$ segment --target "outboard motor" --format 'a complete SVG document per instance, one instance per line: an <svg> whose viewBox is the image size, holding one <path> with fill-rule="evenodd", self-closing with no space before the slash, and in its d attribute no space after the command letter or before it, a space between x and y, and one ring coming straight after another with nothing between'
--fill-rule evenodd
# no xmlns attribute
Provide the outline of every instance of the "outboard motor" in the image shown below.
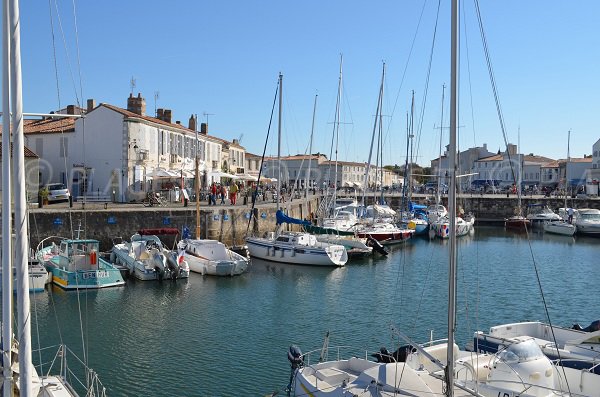
<svg viewBox="0 0 600 397"><path fill-rule="evenodd" d="M288 393L292 391L292 387L294 380L295 375L297 370L303 367L304 364L301 351L299 347L295 345L290 345L287 355L289 360L291 364L291 369L289 383L287 389Z"/></svg>
<svg viewBox="0 0 600 397"><path fill-rule="evenodd" d="M302 353L299 347L295 345L291 345L288 352L288 360L290 361L292 370L294 370L303 366L303 362Z"/></svg>
<svg viewBox="0 0 600 397"><path fill-rule="evenodd" d="M377 240L370 235L368 235L367 238L367 246L368 246L372 247L374 251L384 256L388 256L388 253L384 246Z"/></svg>
<svg viewBox="0 0 600 397"><path fill-rule="evenodd" d="M169 269L171 278L174 280L178 278L181 270L176 258L174 254L172 254L167 256L167 260L168 268Z"/></svg>
<svg viewBox="0 0 600 397"><path fill-rule="evenodd" d="M379 352L370 355L375 358L378 363L387 363L402 362L406 362L407 356L417 350L411 345L403 345L398 348L394 353L390 353L386 347L381 347Z"/></svg>
<svg viewBox="0 0 600 397"><path fill-rule="evenodd" d="M162 281L165 275L166 267L166 263L165 265L166 260L165 256L161 253L155 252L153 256L153 258L154 270L157 272L159 280L161 280Z"/></svg>

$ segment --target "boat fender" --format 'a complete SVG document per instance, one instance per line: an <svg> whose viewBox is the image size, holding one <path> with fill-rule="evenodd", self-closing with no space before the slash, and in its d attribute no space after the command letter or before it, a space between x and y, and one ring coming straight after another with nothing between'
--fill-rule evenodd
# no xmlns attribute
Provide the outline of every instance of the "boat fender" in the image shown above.
<svg viewBox="0 0 600 397"><path fill-rule="evenodd" d="M293 370L303 366L303 356L301 351L299 347L295 345L291 345L289 348L288 353L288 359L290 362Z"/></svg>
<svg viewBox="0 0 600 397"><path fill-rule="evenodd" d="M90 264L92 265L96 265L97 263L97 252L94 250L93 249L90 253Z"/></svg>

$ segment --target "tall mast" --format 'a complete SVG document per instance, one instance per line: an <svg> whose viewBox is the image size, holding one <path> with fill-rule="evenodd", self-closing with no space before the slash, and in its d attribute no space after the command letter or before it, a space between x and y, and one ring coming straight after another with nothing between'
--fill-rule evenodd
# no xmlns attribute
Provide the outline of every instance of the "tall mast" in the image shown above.
<svg viewBox="0 0 600 397"><path fill-rule="evenodd" d="M3 50L2 59L2 88L3 92L2 103L3 116L2 121L3 130L2 139L2 234L2 275L12 275L11 256L12 231L11 194L11 169L10 164L11 160L10 137L10 74L11 70L9 64L10 50L9 27L10 21L8 1L4 1L2 11L3 19L2 46ZM2 344L3 348L2 357L4 383L3 388L3 396L8 397L12 396L12 365L11 358L12 336L12 297L13 293L12 282L12 277L2 277L2 301L3 305L2 316Z"/></svg>
<svg viewBox="0 0 600 397"><path fill-rule="evenodd" d="M448 334L447 357L447 365L445 369L446 387L446 396L451 397L454 395L454 352L456 297L456 263L457 259L456 240L456 155L457 146L456 144L457 126L457 107L459 47L458 27L459 17L459 5L458 0L452 0L451 7L451 73L450 128L449 161L450 180L448 197L450 241L448 283L449 288L448 299Z"/></svg>
<svg viewBox="0 0 600 397"><path fill-rule="evenodd" d="M440 133L440 137L438 165L438 176L437 185L436 200L436 204L441 204L441 196L440 189L441 191L442 165L442 149L443 143L442 145L443 129L444 109L445 89L445 85L443 85L442 90L441 114Z"/></svg>
<svg viewBox="0 0 600 397"><path fill-rule="evenodd" d="M339 75L338 88L336 108L336 122L334 126L335 146L335 174L334 181L333 202L333 206L335 206L337 191L338 162L338 149L339 135L340 115L340 111L342 95L343 63L343 55L340 55L340 64Z"/></svg>
<svg viewBox="0 0 600 397"><path fill-rule="evenodd" d="M310 139L309 144L309 151L308 168L307 173L305 179L305 197L307 197L308 193L310 177L312 160L312 147L314 130L316 110L318 94L316 94L315 97L313 110L312 123Z"/></svg>
<svg viewBox="0 0 600 397"><path fill-rule="evenodd" d="M279 77L279 101L278 138L277 160L278 164L277 192L277 209L279 209L281 190L281 164L280 160L281 152L281 145L282 123L282 99L283 89L282 84L283 76L280 72Z"/></svg>
<svg viewBox="0 0 600 397"><path fill-rule="evenodd" d="M568 168L570 161L570 138L571 130L569 130L568 133L567 155L567 160L565 168L565 211L567 211L567 196L568 176Z"/></svg>
<svg viewBox="0 0 600 397"><path fill-rule="evenodd" d="M20 40L20 20L18 0L10 0L9 10L10 20L9 28L12 33L10 46L11 82L10 86L11 96L13 135L13 165L14 177L13 182L15 205L14 203L15 240L14 263L17 279L17 312L18 322L20 389L23 396L32 396L32 364L30 309L27 246L29 233L28 233L24 155L21 65Z"/></svg>
<svg viewBox="0 0 600 397"><path fill-rule="evenodd" d="M196 206L196 239L201 239L200 232L201 234L200 223L200 191L199 168L199 164L198 151L199 145L198 138L197 119L197 115L194 115L195 119L195 142L196 146L195 155L195 178L196 182L195 184Z"/></svg>
<svg viewBox="0 0 600 397"><path fill-rule="evenodd" d="M364 184L363 188L362 205L364 208L365 204L365 199L367 191L369 184L369 178L371 161L374 142L375 134L377 130L378 120L378 116L381 112L383 95L383 90L385 75L385 63L383 63L383 67L382 76L379 93L374 124L373 128L368 159L365 169Z"/></svg>

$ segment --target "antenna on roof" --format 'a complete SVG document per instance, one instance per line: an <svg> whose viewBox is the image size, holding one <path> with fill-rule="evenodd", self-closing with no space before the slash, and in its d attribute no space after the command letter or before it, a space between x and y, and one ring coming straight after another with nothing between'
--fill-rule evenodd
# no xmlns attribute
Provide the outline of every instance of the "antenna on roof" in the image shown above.
<svg viewBox="0 0 600 397"><path fill-rule="evenodd" d="M159 91L154 91L154 113L156 118L157 116L157 100L159 99L160 95Z"/></svg>
<svg viewBox="0 0 600 397"><path fill-rule="evenodd" d="M213 115L214 115L216 114L208 113L205 111L204 110L203 114L206 118L206 121L207 127L209 123L208 122L208 116Z"/></svg>
<svg viewBox="0 0 600 397"><path fill-rule="evenodd" d="M242 144L241 143L242 139L244 136L243 132L242 135L241 133L238 139L238 143Z"/></svg>
<svg viewBox="0 0 600 397"><path fill-rule="evenodd" d="M131 94L133 95L134 90L136 86L136 80L133 75L130 80L130 84Z"/></svg>

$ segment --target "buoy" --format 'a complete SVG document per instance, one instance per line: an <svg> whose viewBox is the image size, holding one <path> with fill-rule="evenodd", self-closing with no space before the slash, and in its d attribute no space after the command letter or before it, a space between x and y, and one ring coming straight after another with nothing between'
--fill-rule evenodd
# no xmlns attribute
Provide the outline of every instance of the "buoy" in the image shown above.
<svg viewBox="0 0 600 397"><path fill-rule="evenodd" d="M415 222L411 220L408 224L408 228L412 230L415 230L416 228L416 224Z"/></svg>

